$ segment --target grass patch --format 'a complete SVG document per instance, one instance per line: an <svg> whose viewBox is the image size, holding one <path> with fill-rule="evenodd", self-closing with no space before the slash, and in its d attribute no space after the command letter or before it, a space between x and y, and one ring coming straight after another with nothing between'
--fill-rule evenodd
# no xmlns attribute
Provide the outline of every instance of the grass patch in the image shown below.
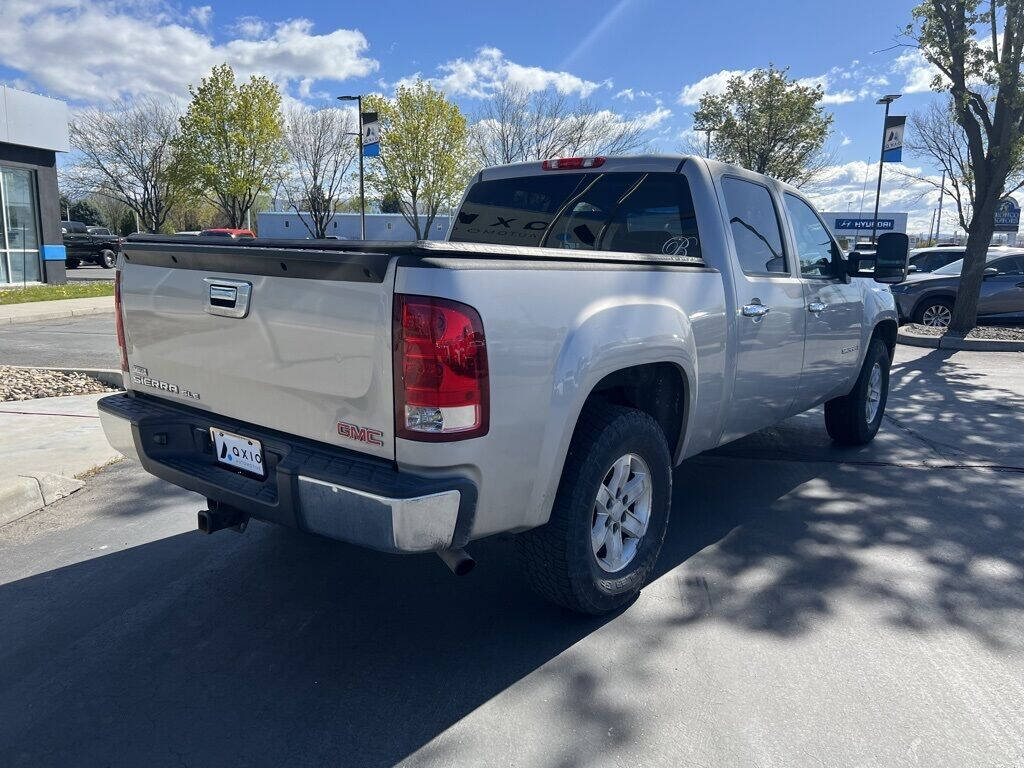
<svg viewBox="0 0 1024 768"><path fill-rule="evenodd" d="M50 284L16 287L0 290L0 305L79 298L110 296L114 295L114 287L113 282L98 282L94 283L70 283L62 285Z"/></svg>

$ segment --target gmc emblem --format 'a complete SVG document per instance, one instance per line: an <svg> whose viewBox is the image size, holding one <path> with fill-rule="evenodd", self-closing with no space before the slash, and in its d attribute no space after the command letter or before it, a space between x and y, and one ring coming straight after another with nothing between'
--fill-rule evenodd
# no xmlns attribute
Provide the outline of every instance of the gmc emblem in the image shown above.
<svg viewBox="0 0 1024 768"><path fill-rule="evenodd" d="M338 422L337 427L338 434L342 437L371 445L382 447L383 443L381 439L383 435L382 431L361 427L354 424L343 422Z"/></svg>

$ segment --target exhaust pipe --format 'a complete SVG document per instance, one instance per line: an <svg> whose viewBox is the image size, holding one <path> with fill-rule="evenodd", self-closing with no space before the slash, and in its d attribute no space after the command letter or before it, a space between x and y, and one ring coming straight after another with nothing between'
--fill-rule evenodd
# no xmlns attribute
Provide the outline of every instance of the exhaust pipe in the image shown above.
<svg viewBox="0 0 1024 768"><path fill-rule="evenodd" d="M475 560L463 548L452 548L454 549L441 550L437 552L438 556L453 573L458 576L463 576L469 573L475 566Z"/></svg>
<svg viewBox="0 0 1024 768"><path fill-rule="evenodd" d="M243 532L247 525L248 517L238 510L225 506L210 504L210 509L198 511L198 530L205 534L211 534L223 529L230 528L238 532Z"/></svg>

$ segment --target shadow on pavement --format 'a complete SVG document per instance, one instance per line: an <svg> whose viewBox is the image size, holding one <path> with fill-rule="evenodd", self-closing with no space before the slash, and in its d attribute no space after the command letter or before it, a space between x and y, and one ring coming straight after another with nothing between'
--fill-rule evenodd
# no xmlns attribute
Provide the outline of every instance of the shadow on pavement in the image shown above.
<svg viewBox="0 0 1024 768"><path fill-rule="evenodd" d="M644 716L607 689L612 672L591 654L560 654L597 631L635 636L643 651L618 662L613 675L642 683L657 674L666 637L703 622L721 622L783 641L811 630L852 600L867 607L877 621L915 634L957 629L998 652L1020 652L1024 594L1024 534L1019 473L841 464L838 449L825 447L817 457L781 462L754 436L761 460L743 459L743 444L687 462L676 472L673 522L659 562L659 580L640 597L640 604L613 618L581 618L550 607L527 591L514 570L507 541L487 540L472 546L480 566L467 579L454 579L435 558L386 556L254 522L245 536L179 534L0 586L0 754L4 765L390 765L408 757L492 698L533 673L563 681L551 689L555 704L579 732L599 727L616 744L636 741ZM149 504L164 486L149 480L129 486L111 515ZM552 756L551 766L587 765L596 761L608 745L578 742L572 753ZM471 760L448 741L429 745L416 757L428 764ZM816 440L821 423L811 416L786 433L780 452L796 447L787 438ZM971 388L969 371L943 374L950 400ZM1012 415L988 434L991 441L1012 428Z"/></svg>

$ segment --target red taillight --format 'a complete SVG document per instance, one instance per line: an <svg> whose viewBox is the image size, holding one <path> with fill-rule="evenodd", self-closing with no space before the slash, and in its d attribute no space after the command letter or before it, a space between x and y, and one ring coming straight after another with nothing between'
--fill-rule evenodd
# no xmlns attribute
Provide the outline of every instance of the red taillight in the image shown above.
<svg viewBox="0 0 1024 768"><path fill-rule="evenodd" d="M396 436L423 441L448 441L482 436L487 433L489 409L488 372L485 336L480 316L475 309L459 302L433 297L396 294L394 302L393 341Z"/></svg>
<svg viewBox="0 0 1024 768"><path fill-rule="evenodd" d="M542 161L542 170L562 170L594 168L602 166L605 161L605 157L601 156L594 157L581 157L550 159Z"/></svg>
<svg viewBox="0 0 1024 768"><path fill-rule="evenodd" d="M122 306L121 291L121 271L117 270L115 277L115 315L116 335L117 341L120 351L120 363L122 372L127 373L129 369L128 367L126 341L125 337Z"/></svg>

